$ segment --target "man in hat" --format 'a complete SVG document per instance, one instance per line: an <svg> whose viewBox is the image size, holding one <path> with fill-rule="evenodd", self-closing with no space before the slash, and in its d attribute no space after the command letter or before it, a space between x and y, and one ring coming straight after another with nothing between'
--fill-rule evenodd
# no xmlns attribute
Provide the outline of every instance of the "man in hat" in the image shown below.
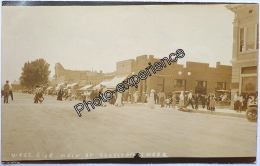
<svg viewBox="0 0 260 166"><path fill-rule="evenodd" d="M9 84L9 82L7 79L6 83L3 88L4 92L4 103L8 103L8 99L9 93L10 88L11 88Z"/></svg>
<svg viewBox="0 0 260 166"><path fill-rule="evenodd" d="M187 100L187 106L186 104L185 109L190 103L192 107L193 110L194 108L193 103L192 98L193 100L192 90L190 90L190 94L189 92Z"/></svg>

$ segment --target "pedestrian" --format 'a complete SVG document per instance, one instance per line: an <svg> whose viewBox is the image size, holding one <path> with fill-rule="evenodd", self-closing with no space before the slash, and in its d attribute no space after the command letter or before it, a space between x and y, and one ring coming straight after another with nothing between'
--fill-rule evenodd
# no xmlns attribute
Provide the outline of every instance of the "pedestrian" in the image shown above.
<svg viewBox="0 0 260 166"><path fill-rule="evenodd" d="M158 96L157 92L154 92L154 98L155 104L158 104Z"/></svg>
<svg viewBox="0 0 260 166"><path fill-rule="evenodd" d="M148 103L149 94L146 92L145 93L145 103Z"/></svg>
<svg viewBox="0 0 260 166"><path fill-rule="evenodd" d="M161 106L162 109L164 106L165 99L166 97L164 92L163 91L162 89L158 94L159 102Z"/></svg>
<svg viewBox="0 0 260 166"><path fill-rule="evenodd" d="M216 100L215 102L216 99L213 93L210 98L210 102L209 107L211 111L215 111L215 104Z"/></svg>
<svg viewBox="0 0 260 166"><path fill-rule="evenodd" d="M142 94L142 103L143 105L146 101L146 95L144 91Z"/></svg>
<svg viewBox="0 0 260 166"><path fill-rule="evenodd" d="M210 101L211 93L209 93L206 99L207 106L207 110L210 110Z"/></svg>
<svg viewBox="0 0 260 166"><path fill-rule="evenodd" d="M199 94L197 93L194 97L195 105L195 109L198 110L198 106L199 98Z"/></svg>
<svg viewBox="0 0 260 166"><path fill-rule="evenodd" d="M134 98L134 103L136 104L138 100L139 97L138 92L139 91L136 91L133 96Z"/></svg>
<svg viewBox="0 0 260 166"><path fill-rule="evenodd" d="M39 102L39 98L40 96L39 95L40 91L40 87L37 85L35 90L34 103L38 103Z"/></svg>
<svg viewBox="0 0 260 166"><path fill-rule="evenodd" d="M57 98L57 100L62 101L62 97L64 93L62 86L59 90Z"/></svg>
<svg viewBox="0 0 260 166"><path fill-rule="evenodd" d="M132 94L133 93L129 92L128 99L128 103L132 103Z"/></svg>
<svg viewBox="0 0 260 166"><path fill-rule="evenodd" d="M206 108L205 107L206 100L205 95L200 95L200 99L202 106L202 108Z"/></svg>
<svg viewBox="0 0 260 166"><path fill-rule="evenodd" d="M185 107L186 108L190 103L192 107L193 110L194 108L193 103L192 99L193 101L193 97L192 92L191 90L190 92L187 99L187 103Z"/></svg>
<svg viewBox="0 0 260 166"><path fill-rule="evenodd" d="M239 98L239 102L240 102L238 111L241 113L243 105L243 101L244 101L242 94L240 92Z"/></svg>
<svg viewBox="0 0 260 166"><path fill-rule="evenodd" d="M247 109L247 105L249 97L248 93L245 93L244 97L242 98L244 99L243 102L243 110L246 110Z"/></svg>
<svg viewBox="0 0 260 166"><path fill-rule="evenodd" d="M149 95L147 106L152 109L156 108L155 107L155 103L154 96L155 91L152 89L150 93L150 97Z"/></svg>
<svg viewBox="0 0 260 166"><path fill-rule="evenodd" d="M39 90L38 95L38 100L41 104L42 103L44 99L43 94L44 92L43 87L37 87L39 88L38 92Z"/></svg>
<svg viewBox="0 0 260 166"><path fill-rule="evenodd" d="M116 101L114 105L118 107L122 107L123 106L122 103L122 93L118 92L117 93Z"/></svg>
<svg viewBox="0 0 260 166"><path fill-rule="evenodd" d="M9 82L7 79L6 83L3 88L4 90L4 103L8 103L9 91L11 87L10 88Z"/></svg>
<svg viewBox="0 0 260 166"><path fill-rule="evenodd" d="M105 93L107 90L106 86L104 85L103 84L103 88L101 92L103 93L101 94L105 94ZM107 106L105 102L102 102L102 106L105 107ZM122 93L121 96L122 98Z"/></svg>
<svg viewBox="0 0 260 166"><path fill-rule="evenodd" d="M124 96L124 103L128 103L128 101L129 91L127 89L124 93L123 98Z"/></svg>
<svg viewBox="0 0 260 166"><path fill-rule="evenodd" d="M184 100L185 102L184 93L182 90L181 93L179 97L179 109L185 108L184 107Z"/></svg>
<svg viewBox="0 0 260 166"><path fill-rule="evenodd" d="M177 94L173 93L171 98L172 100L172 105L173 109L175 109L176 103L176 95Z"/></svg>
<svg viewBox="0 0 260 166"><path fill-rule="evenodd" d="M67 91L67 95L65 99L65 100L69 99L71 102L72 99L71 98L72 92L71 87L68 87ZM87 96L86 97L87 99ZM85 100L86 100L86 99L85 98Z"/></svg>
<svg viewBox="0 0 260 166"><path fill-rule="evenodd" d="M239 93L238 90L234 96L234 109L237 113L239 111L240 105L240 100Z"/></svg>

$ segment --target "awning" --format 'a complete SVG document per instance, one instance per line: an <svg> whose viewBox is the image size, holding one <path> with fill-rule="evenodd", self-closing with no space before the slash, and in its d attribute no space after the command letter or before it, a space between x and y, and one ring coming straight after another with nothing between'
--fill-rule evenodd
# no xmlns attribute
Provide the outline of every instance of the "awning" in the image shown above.
<svg viewBox="0 0 260 166"><path fill-rule="evenodd" d="M126 79L127 79L128 75L123 75L125 76L118 76L114 77L111 81L110 80L106 86L108 89L115 89L117 85Z"/></svg>
<svg viewBox="0 0 260 166"><path fill-rule="evenodd" d="M66 83L59 83L55 89L58 90Z"/></svg>
<svg viewBox="0 0 260 166"><path fill-rule="evenodd" d="M79 89L80 90L86 90L92 86L93 85L85 85L85 86Z"/></svg>
<svg viewBox="0 0 260 166"><path fill-rule="evenodd" d="M46 89L47 90L52 89L54 87L51 86Z"/></svg>
<svg viewBox="0 0 260 166"><path fill-rule="evenodd" d="M105 86L111 81L109 80L105 81L104 81L97 85L93 87L94 90L99 89L100 89L100 85L105 85Z"/></svg>
<svg viewBox="0 0 260 166"><path fill-rule="evenodd" d="M71 83L73 84L68 84L66 88L73 87L79 83Z"/></svg>

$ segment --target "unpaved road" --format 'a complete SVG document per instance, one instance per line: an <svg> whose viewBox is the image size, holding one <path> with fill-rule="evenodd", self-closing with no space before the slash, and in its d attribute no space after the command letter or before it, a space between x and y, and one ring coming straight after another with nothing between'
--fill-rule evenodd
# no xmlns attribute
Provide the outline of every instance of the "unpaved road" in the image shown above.
<svg viewBox="0 0 260 166"><path fill-rule="evenodd" d="M160 157L252 157L256 156L256 139L257 123L253 123L241 118L218 116L183 112L168 108L161 109L158 105L156 109L150 109L140 104L117 107L112 106L104 107L99 107L90 112L82 111L82 117L79 118L73 107L76 104L81 101L57 101L53 96L45 96L45 101L41 104L33 104L33 95L19 93L14 93L14 101L9 101L9 104L3 104L3 97L2 100L2 161L26 160L88 159L93 158L132 157L134 153L140 152L143 157L154 157L154 155Z"/></svg>

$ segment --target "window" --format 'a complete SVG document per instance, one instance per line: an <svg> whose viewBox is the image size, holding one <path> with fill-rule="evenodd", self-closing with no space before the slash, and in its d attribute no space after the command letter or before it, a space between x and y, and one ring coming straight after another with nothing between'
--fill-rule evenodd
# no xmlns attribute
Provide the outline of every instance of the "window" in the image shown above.
<svg viewBox="0 0 260 166"><path fill-rule="evenodd" d="M206 87L206 83L208 82L205 81L195 81L195 86L197 87L201 87L205 88Z"/></svg>
<svg viewBox="0 0 260 166"><path fill-rule="evenodd" d="M250 76L248 77L242 77L242 83L241 92L244 93L253 93L253 94L257 92L257 76Z"/></svg>
<svg viewBox="0 0 260 166"><path fill-rule="evenodd" d="M240 27L239 34L239 51L241 52L245 52L245 51L258 49L259 45L258 47L258 25L254 25L252 26L241 28Z"/></svg>
<svg viewBox="0 0 260 166"><path fill-rule="evenodd" d="M240 29L240 52L243 52L244 50L244 28Z"/></svg>
<svg viewBox="0 0 260 166"><path fill-rule="evenodd" d="M175 82L175 86L181 87L184 86L184 80L182 79L176 79Z"/></svg>
<svg viewBox="0 0 260 166"><path fill-rule="evenodd" d="M226 90L226 82L217 82L215 86L216 89L221 90Z"/></svg>
<svg viewBox="0 0 260 166"><path fill-rule="evenodd" d="M205 81L195 81L195 93L198 94L196 93L200 94L204 94L205 96L207 87L207 82Z"/></svg>

